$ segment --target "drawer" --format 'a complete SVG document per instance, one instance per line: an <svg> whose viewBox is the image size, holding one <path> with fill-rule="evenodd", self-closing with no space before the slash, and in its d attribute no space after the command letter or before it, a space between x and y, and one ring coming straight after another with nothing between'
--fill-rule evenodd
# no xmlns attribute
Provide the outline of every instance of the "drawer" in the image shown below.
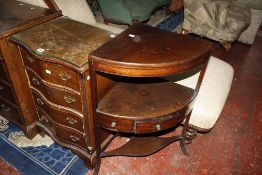
<svg viewBox="0 0 262 175"><path fill-rule="evenodd" d="M75 114L67 110L61 109L61 108L59 109L47 103L37 92L33 91L33 96L35 103L38 107L38 109L39 109L44 112L55 122L62 125L73 128L81 132L84 132L84 125L83 120L81 117L81 116Z"/></svg>
<svg viewBox="0 0 262 175"><path fill-rule="evenodd" d="M0 79L1 79L7 82L10 82L8 76L8 74L7 73L4 65L3 62L0 61Z"/></svg>
<svg viewBox="0 0 262 175"><path fill-rule="evenodd" d="M0 97L0 115L1 115L7 119L13 122L14 122L19 125L23 125L22 119L19 112L18 107L15 106L10 104L4 100Z"/></svg>
<svg viewBox="0 0 262 175"><path fill-rule="evenodd" d="M117 117L110 117L104 116L104 115L100 113L98 117L97 121L100 126L109 130L123 132L133 132L133 121L128 119L125 119Z"/></svg>
<svg viewBox="0 0 262 175"><path fill-rule="evenodd" d="M44 61L42 61L36 58L25 51L26 50L21 49L21 52L23 60L25 66L30 68L38 74L41 78L42 79L51 83L71 88L72 89L78 91L80 91L80 85L79 74L76 72L61 65L56 64Z"/></svg>
<svg viewBox="0 0 262 175"><path fill-rule="evenodd" d="M17 104L16 101L15 97L9 84L8 86L7 84L0 81L0 96L15 104Z"/></svg>
<svg viewBox="0 0 262 175"><path fill-rule="evenodd" d="M44 111L39 108L37 108L38 117L38 121L48 129L54 136L56 135L55 132L55 128L53 124L51 119L50 118Z"/></svg>
<svg viewBox="0 0 262 175"><path fill-rule="evenodd" d="M176 123L178 123L182 121L185 117L185 113L183 112L179 112L181 113L176 112L176 113L170 115L157 118L145 120L137 120L135 126L135 133L139 134L156 132L171 128L172 127L176 125Z"/></svg>
<svg viewBox="0 0 262 175"><path fill-rule="evenodd" d="M56 126L55 129L57 138L63 142L65 142L76 146L81 147L81 148L86 150L87 148L87 146L85 136L76 132L75 131L64 128L63 128Z"/></svg>
<svg viewBox="0 0 262 175"><path fill-rule="evenodd" d="M40 91L45 97L46 98L53 103L67 107L80 112L81 114L82 112L82 106L81 99L80 95L66 89L58 88L51 85L47 84L42 81L38 75L28 68L27 67L27 72L28 76L31 86Z"/></svg>

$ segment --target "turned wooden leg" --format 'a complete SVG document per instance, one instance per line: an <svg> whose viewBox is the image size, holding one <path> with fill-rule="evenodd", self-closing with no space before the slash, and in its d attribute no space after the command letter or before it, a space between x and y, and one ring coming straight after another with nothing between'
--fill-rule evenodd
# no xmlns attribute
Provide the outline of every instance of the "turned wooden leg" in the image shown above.
<svg viewBox="0 0 262 175"><path fill-rule="evenodd" d="M192 139L197 135L197 131L193 128L189 126L186 131L185 141L187 145L188 144L192 143Z"/></svg>
<svg viewBox="0 0 262 175"><path fill-rule="evenodd" d="M225 59L228 54L230 51L232 47L232 42L220 42L220 43L223 47L225 50L224 55L223 53L222 59Z"/></svg>

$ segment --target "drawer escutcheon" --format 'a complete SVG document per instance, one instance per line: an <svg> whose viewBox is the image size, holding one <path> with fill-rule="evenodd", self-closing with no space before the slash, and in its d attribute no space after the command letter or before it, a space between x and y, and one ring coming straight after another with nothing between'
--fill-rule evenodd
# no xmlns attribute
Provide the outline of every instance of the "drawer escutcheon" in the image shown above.
<svg viewBox="0 0 262 175"><path fill-rule="evenodd" d="M34 85L39 85L41 83L37 80L38 79L34 77L33 76L32 81Z"/></svg>
<svg viewBox="0 0 262 175"><path fill-rule="evenodd" d="M68 122L68 123L72 125L77 123L77 120L76 120L71 117L67 117L66 119Z"/></svg>
<svg viewBox="0 0 262 175"><path fill-rule="evenodd" d="M76 100L70 96L64 96L64 100L69 104L74 103Z"/></svg>
<svg viewBox="0 0 262 175"><path fill-rule="evenodd" d="M77 136L73 135L71 135L69 136L71 140L75 142L80 140Z"/></svg>
<svg viewBox="0 0 262 175"><path fill-rule="evenodd" d="M66 82L67 81L71 79L71 76L68 74L64 72L61 72L59 75L62 80Z"/></svg>

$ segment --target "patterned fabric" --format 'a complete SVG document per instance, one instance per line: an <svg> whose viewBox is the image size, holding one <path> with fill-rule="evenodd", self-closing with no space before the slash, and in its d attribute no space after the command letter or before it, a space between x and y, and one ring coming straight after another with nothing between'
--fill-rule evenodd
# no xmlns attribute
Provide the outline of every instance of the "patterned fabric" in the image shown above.
<svg viewBox="0 0 262 175"><path fill-rule="evenodd" d="M184 0L184 20L182 28L192 33L199 35L218 41L222 42L227 41L233 41L237 39L242 31L249 25L250 19L250 10L243 5L241 5L232 1L226 0Z"/></svg>

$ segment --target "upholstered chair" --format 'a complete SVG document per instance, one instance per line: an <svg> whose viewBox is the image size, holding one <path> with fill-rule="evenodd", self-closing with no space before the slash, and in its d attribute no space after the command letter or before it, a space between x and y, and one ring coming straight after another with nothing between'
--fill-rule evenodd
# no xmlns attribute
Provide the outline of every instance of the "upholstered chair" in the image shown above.
<svg viewBox="0 0 262 175"><path fill-rule="evenodd" d="M105 23L106 24L109 22L120 24L126 24L131 25L134 23L147 21L150 17L151 13L156 9L169 4L171 0L98 0L99 5L103 15Z"/></svg>
<svg viewBox="0 0 262 175"><path fill-rule="evenodd" d="M190 119L189 123L190 127L187 132L187 141L190 142L196 136L197 132L205 133L210 131L215 125L218 120L223 109L230 91L234 73L232 66L222 60L215 57L211 56L208 63L198 94L195 101L192 113ZM176 76L166 78L174 81L179 84L189 87L193 89L195 88L199 76L199 72L192 71L194 75L192 75L187 78L183 79L183 76L178 77ZM182 80L176 80L180 78Z"/></svg>
<svg viewBox="0 0 262 175"><path fill-rule="evenodd" d="M238 3L233 0L184 0L184 21L182 27L185 33L192 33L220 42L226 50L226 55L231 48L231 43L235 41L240 36L241 32L247 28L250 22L250 9L241 3Z"/></svg>

